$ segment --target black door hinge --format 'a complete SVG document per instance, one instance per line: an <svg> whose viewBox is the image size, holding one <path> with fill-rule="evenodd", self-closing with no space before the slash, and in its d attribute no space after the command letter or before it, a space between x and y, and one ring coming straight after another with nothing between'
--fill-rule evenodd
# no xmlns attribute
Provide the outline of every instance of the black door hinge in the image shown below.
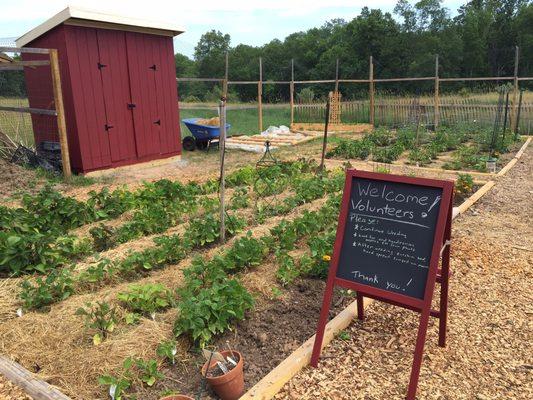
<svg viewBox="0 0 533 400"><path fill-rule="evenodd" d="M156 71L157 68L155 64L154 64L150 67L149 68L151 69L155 71Z"/></svg>
<svg viewBox="0 0 533 400"><path fill-rule="evenodd" d="M135 108L136 106L136 104L134 103L128 103L127 106L129 110L130 108L130 110Z"/></svg>
<svg viewBox="0 0 533 400"><path fill-rule="evenodd" d="M105 64L101 64L103 63L98 62L97 67L98 65L98 69L100 69L100 70L105 67L107 67L107 65Z"/></svg>
<svg viewBox="0 0 533 400"><path fill-rule="evenodd" d="M154 120L154 124L161 125L161 120L159 119L155 121Z"/></svg>
<svg viewBox="0 0 533 400"><path fill-rule="evenodd" d="M113 128L115 127L113 125L105 124L105 130L108 131Z"/></svg>

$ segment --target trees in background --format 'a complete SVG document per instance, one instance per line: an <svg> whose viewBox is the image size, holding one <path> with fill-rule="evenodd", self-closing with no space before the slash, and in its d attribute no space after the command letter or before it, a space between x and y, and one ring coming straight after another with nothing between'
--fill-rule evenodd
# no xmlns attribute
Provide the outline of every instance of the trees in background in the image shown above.
<svg viewBox="0 0 533 400"><path fill-rule="evenodd" d="M277 39L258 47L240 44L231 48L230 35L211 30L202 36L196 48L193 61L181 55L176 55L177 76L224 77L224 52L229 51L229 80L258 80L258 58L263 57L263 80L290 80L290 60L294 59L296 80L333 79L335 75L335 61L339 59L341 77L364 78L368 76L369 56L373 55L375 75L383 78L421 76L434 76L435 54L439 54L441 76L508 76L513 74L515 44L521 47L520 65L522 75L531 73L533 68L533 4L526 0L472 0L460 7L453 19L440 0L422 0L415 2L399 0L394 9L394 14L364 7L359 15L350 21L339 19L328 21L321 27L291 34L282 41ZM180 84L182 98L193 96L201 98L217 96L217 85L200 83ZM286 101L288 97L288 85L265 85L263 94L266 101ZM253 85L232 86L232 100L252 101L256 99L258 89ZM387 90L408 92L432 90L433 82L416 82L387 85ZM342 89L345 97L356 97L367 92L365 85L345 85ZM315 95L322 96L331 89L331 85L312 85Z"/></svg>

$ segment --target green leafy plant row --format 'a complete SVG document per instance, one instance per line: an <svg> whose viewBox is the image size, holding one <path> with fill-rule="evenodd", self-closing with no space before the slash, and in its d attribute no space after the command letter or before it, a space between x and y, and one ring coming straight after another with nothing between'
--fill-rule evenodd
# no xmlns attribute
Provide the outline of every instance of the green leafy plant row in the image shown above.
<svg viewBox="0 0 533 400"><path fill-rule="evenodd" d="M178 262L186 256L192 249L211 244L218 239L220 228L218 220L211 215L191 220L186 228L186 234L182 237L178 235L164 236L155 239L156 246L144 250L130 253L125 259L115 262L108 259L104 259L75 276L72 273L68 267L64 272L70 280L69 287L75 286L77 291L90 290L112 281L120 279L130 279L150 270ZM62 293L58 293L55 287L62 284L63 274L50 273L45 279L37 279L34 283L26 279L21 295L25 309L37 309L45 307L64 298ZM319 190L314 191L312 197L305 191L305 187L317 183L315 178L311 181L307 179L303 181L299 199L296 205L320 196L326 191L331 192L339 191L342 186L343 176L338 172L334 172L320 178ZM245 222L240 218L228 216L226 223L226 229L229 237L245 227ZM292 210L293 206L283 209L284 213ZM73 290L68 290L67 295Z"/></svg>
<svg viewBox="0 0 533 400"><path fill-rule="evenodd" d="M190 221L183 237L179 235L165 236L154 239L156 246L140 251L130 253L125 259L115 262L109 259L104 259L75 276L70 267L62 269L60 274L57 270L53 270L44 278L38 278L33 282L27 278L22 285L21 298L26 309L39 309L61 300L70 295L75 285L77 290L88 289L93 289L108 281L120 278L133 278L144 272L178 262L194 249L210 244L220 236L220 221L211 215ZM245 220L234 216L228 216L226 220L226 231L228 238L241 230L245 225ZM64 293L58 292L57 287L63 285L63 280L68 278L70 290Z"/></svg>

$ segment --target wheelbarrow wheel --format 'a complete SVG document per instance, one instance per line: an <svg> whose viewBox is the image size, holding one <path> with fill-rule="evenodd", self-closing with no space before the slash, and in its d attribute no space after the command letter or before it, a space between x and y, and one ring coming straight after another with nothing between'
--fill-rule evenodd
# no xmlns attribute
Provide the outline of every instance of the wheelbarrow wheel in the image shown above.
<svg viewBox="0 0 533 400"><path fill-rule="evenodd" d="M205 150L208 146L208 141L206 140L196 141L196 145L199 150Z"/></svg>
<svg viewBox="0 0 533 400"><path fill-rule="evenodd" d="M183 148L188 151L194 151L196 148L196 141L194 137L192 136L188 136L184 138L182 142Z"/></svg>

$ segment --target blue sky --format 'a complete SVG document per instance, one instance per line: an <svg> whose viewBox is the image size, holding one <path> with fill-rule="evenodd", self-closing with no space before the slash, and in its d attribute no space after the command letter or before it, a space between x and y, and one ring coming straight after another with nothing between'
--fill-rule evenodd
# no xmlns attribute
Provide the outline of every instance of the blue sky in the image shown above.
<svg viewBox="0 0 533 400"><path fill-rule="evenodd" d="M63 9L68 5L76 5L123 15L153 20L174 22L184 27L186 32L175 38L175 50L191 57L196 44L202 33L214 29L231 34L232 46L241 43L252 45L261 45L275 38L282 40L291 33L322 25L325 21L335 18L350 20L359 14L362 7L366 6L392 12L396 1L375 0L371 2L355 0L331 0L321 3L305 0L271 0L265 1L227 0L223 1L199 0L183 2L174 0L131 0L127 1L105 0L75 0L70 2L61 0L0 0L0 38L11 37L18 37ZM454 14L457 8L466 1L447 0L442 3Z"/></svg>

